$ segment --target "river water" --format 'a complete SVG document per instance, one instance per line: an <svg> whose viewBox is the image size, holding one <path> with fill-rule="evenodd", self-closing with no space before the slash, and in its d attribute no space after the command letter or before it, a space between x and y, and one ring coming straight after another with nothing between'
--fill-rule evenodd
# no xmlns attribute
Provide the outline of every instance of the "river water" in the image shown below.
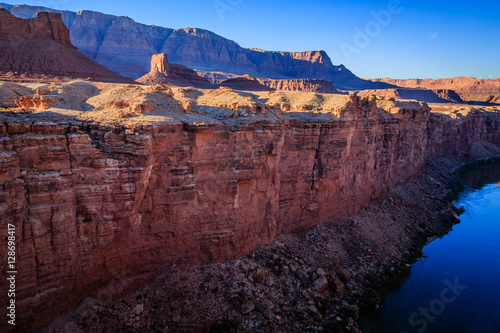
<svg viewBox="0 0 500 333"><path fill-rule="evenodd" d="M500 163L494 163L469 171L461 176L466 188L460 196L457 207L465 207L466 211L461 217L461 223L454 226L452 231L442 238L438 239L426 246L423 250L428 257L422 258L403 274L388 282L381 293L385 300L383 305L379 310L363 312L360 327L364 333L399 333L403 332L434 333L481 333L500 332Z"/></svg>

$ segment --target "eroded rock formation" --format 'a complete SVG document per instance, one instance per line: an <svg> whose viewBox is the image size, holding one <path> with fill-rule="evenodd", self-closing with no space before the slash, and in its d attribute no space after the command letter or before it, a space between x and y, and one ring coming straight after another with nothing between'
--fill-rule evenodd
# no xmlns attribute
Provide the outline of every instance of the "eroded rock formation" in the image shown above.
<svg viewBox="0 0 500 333"><path fill-rule="evenodd" d="M157 85L166 84L178 87L186 87L190 86L198 88L216 88L208 80L200 76L193 70L182 65L169 63L167 55L163 53L152 55L151 62L151 69L149 73L137 80L140 83L151 85Z"/></svg>
<svg viewBox="0 0 500 333"><path fill-rule="evenodd" d="M303 94L314 103L321 103L304 112L293 102L297 95L290 96L282 92L263 93L255 99L274 101L290 97L290 107L256 105L255 113L220 106L224 97L233 102L239 95L229 89L202 91L180 88L165 92L143 87L81 84L72 91L71 83L58 88L59 103L69 103L71 93L79 92L73 107L78 113L52 108L46 113L0 113L0 220L3 226L8 223L17 225L18 296L18 322L28 329L39 327L61 312L73 307L83 296L127 272L132 279L180 260L191 263L231 258L271 242L277 235L306 229L330 218L354 213L390 192L393 187L419 175L429 155L467 154L478 140L500 145L500 121L496 114L471 111L464 116L434 115L425 103L399 102L355 96ZM140 99L143 95L152 101L165 103L157 110L146 109L136 118L114 119L108 109L125 106L116 98ZM0 246L6 248L6 238L0 238ZM243 93L239 98L246 100L252 98Z"/></svg>
<svg viewBox="0 0 500 333"><path fill-rule="evenodd" d="M21 19L14 16L5 9L0 8L0 75L8 77L35 78L83 78L96 81L131 83L134 82L96 63L77 51L70 41L70 34L62 20L61 14L44 12L38 13L36 18L30 19Z"/></svg>

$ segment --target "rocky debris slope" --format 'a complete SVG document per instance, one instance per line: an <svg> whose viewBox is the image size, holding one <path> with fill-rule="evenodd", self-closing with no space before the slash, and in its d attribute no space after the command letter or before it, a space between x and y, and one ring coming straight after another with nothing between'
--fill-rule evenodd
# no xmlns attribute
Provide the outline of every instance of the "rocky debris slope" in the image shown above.
<svg viewBox="0 0 500 333"><path fill-rule="evenodd" d="M463 103L462 99L457 93L452 90L444 89L438 89L430 90L426 89L410 88L395 88L393 89L365 90L359 92L359 96L366 96L375 95L388 98L415 100L423 102L432 103Z"/></svg>
<svg viewBox="0 0 500 333"><path fill-rule="evenodd" d="M212 90L79 82L48 85L1 85L0 93L10 104L13 94L24 94L13 103L29 102L0 112L0 220L2 224L11 223L18 227L18 285L23 286L16 294L18 307L26 310L19 312L18 322L27 330L42 326L56 315L73 307L85 296L116 280L128 283L175 263L196 263L230 259L272 242L278 236L308 229L332 218L353 215L394 190L396 186L420 175L429 156L471 156L479 144L483 151L495 151L500 141L498 109L448 109L433 115L425 103L393 101L344 95L290 92L237 92L225 87ZM52 103L48 108L31 102L30 96L46 96ZM253 299L244 312L251 313L258 308ZM254 281L267 281L267 271L263 280L252 273ZM328 283L336 281L330 269ZM0 238L0 246L6 247L6 238ZM316 282L323 289L325 280ZM278 267L289 265L280 261Z"/></svg>
<svg viewBox="0 0 500 333"><path fill-rule="evenodd" d="M133 273L124 271L95 295L87 298L73 311L57 319L41 332L102 332L112 327L116 331L150 332L166 330L177 332L359 332L357 321L362 308L380 304L375 291L382 281L407 271L409 264L422 256L421 247L431 236L444 234L457 220L456 216L461 213L451 205L450 198L454 197L449 185L453 182L452 169L460 164L454 161L431 159L423 175L418 179L397 187L391 196L353 216L333 219L306 232L280 236L271 244L235 260L191 266L181 261L160 271L140 286L128 289L125 282Z"/></svg>
<svg viewBox="0 0 500 333"><path fill-rule="evenodd" d="M2 51L0 55L0 75L9 78L57 78L61 79L68 78L83 78L91 80L107 82L118 82L131 83L132 81L96 63L78 52L76 48L71 44L69 32L62 21L61 14L44 12L38 13L36 18L30 19L18 19L5 9L0 8L0 47Z"/></svg>
<svg viewBox="0 0 500 333"><path fill-rule="evenodd" d="M416 88L422 88L434 90L435 89L450 89L460 94L500 94L500 79L478 79L471 77L455 77L457 78L439 79L411 79L405 80L384 78L382 79L373 79L372 82L382 82L401 87Z"/></svg>
<svg viewBox="0 0 500 333"><path fill-rule="evenodd" d="M263 79L259 81L264 85L276 90L287 91L298 91L309 92L326 93L330 93L334 94L339 92L334 86L331 81L316 79L295 79L281 80Z"/></svg>
<svg viewBox="0 0 500 333"><path fill-rule="evenodd" d="M150 59L153 54L164 53L168 54L172 62L184 65L190 68L231 73L241 75L248 74L260 78L306 78L331 80L339 89L363 89L388 88L386 83L377 83L360 79L343 66L334 66L325 51L285 52L271 52L258 49L249 49L243 48L235 42L203 29L189 28L177 30L140 24L127 17L118 17L90 11L73 12L67 11L56 11L61 13L64 21L70 30L72 43L86 56L112 70L135 79L146 74L149 69ZM54 11L49 8L20 5L16 6L0 3L0 7L10 10L16 15L23 18L32 18L40 11Z"/></svg>
<svg viewBox="0 0 500 333"><path fill-rule="evenodd" d="M226 80L220 83L219 86L226 87L237 90L256 91L271 91L276 90L264 85L255 78L249 75L245 75L243 76Z"/></svg>
<svg viewBox="0 0 500 333"><path fill-rule="evenodd" d="M137 82L150 85L168 85L178 87L187 87L192 86L192 87L209 89L211 88L215 88L208 80L200 76L193 70L182 65L171 63L169 63L167 54L162 53L153 55L151 59L151 71L137 80Z"/></svg>

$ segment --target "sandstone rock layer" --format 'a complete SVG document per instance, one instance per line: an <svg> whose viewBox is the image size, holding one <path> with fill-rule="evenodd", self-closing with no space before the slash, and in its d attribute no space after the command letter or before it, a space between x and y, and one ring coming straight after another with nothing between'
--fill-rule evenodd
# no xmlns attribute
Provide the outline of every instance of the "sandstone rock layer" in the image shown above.
<svg viewBox="0 0 500 333"><path fill-rule="evenodd" d="M75 47L71 44L69 31L63 23L61 14L44 12L38 13L36 18L30 19L18 19L5 9L0 8L0 47L2 51L0 55L0 75L10 78L20 77L25 78L83 78L91 80L107 82L128 83L134 82L96 63L77 51Z"/></svg>

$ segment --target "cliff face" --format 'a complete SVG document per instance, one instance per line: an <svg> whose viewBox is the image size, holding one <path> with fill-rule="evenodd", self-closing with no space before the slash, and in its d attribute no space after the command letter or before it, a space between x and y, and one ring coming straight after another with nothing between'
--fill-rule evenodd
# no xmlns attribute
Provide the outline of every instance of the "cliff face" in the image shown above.
<svg viewBox="0 0 500 333"><path fill-rule="evenodd" d="M450 89L460 94L500 94L500 79L477 79L470 77L455 77L457 78L437 79L410 79L406 80L385 78L381 79L373 79L374 82L382 82L401 87L433 89Z"/></svg>
<svg viewBox="0 0 500 333"><path fill-rule="evenodd" d="M0 75L12 76L26 78L36 77L79 78L88 78L101 81L131 83L134 82L96 63L77 51L75 47L71 44L69 31L62 21L61 14L44 12L38 13L36 18L30 19L19 19L6 10L0 7L0 46L2 50L0 57Z"/></svg>
<svg viewBox="0 0 500 333"><path fill-rule="evenodd" d="M243 48L233 41L224 38L206 30L189 28L176 30L140 24L127 17L118 17L90 11L84 11L76 13L68 11L56 11L62 14L63 20L70 30L72 43L86 56L112 70L135 79L148 73L151 56L158 53L167 53L171 61L191 68L212 71L219 71L241 75L248 74L262 78L303 78L331 80L338 88L353 89L387 87L386 83L376 83L360 79L343 66L334 66L325 51L287 52L273 52ZM49 8L22 5L16 6L0 3L0 7L10 10L14 15L24 18L34 17L38 11L55 11Z"/></svg>
<svg viewBox="0 0 500 333"><path fill-rule="evenodd" d="M17 18L6 10L0 7L0 35L4 43L6 38L13 43L17 42L16 37L21 34L27 39L49 39L66 46L74 48L70 40L70 35L69 31L62 21L62 17L60 13L39 12L35 18L23 20Z"/></svg>
<svg viewBox="0 0 500 333"><path fill-rule="evenodd" d="M282 112L276 108L257 107L263 115L234 122L233 118L215 117L216 121L172 121L158 124L132 123L110 126L66 116L56 121L49 115L1 113L0 132L0 220L3 226L8 223L17 225L18 284L17 303L18 309L30 309L18 313L18 322L31 328L42 326L55 315L75 305L82 297L107 282L122 276L141 276L182 258L190 262L219 260L237 256L270 242L278 235L308 228L333 217L354 213L385 195L395 186L419 175L428 155L455 154L468 151L479 140L500 144L499 118L481 113L471 113L462 120L442 115L431 115L426 104L393 102L350 96L334 97L345 99L342 106L322 115L309 112ZM198 108L199 112L212 112L215 107ZM0 238L0 246L6 248L6 238ZM190 91L200 100L201 91ZM186 89L179 89L175 94L187 94ZM85 102L95 106L92 97Z"/></svg>

